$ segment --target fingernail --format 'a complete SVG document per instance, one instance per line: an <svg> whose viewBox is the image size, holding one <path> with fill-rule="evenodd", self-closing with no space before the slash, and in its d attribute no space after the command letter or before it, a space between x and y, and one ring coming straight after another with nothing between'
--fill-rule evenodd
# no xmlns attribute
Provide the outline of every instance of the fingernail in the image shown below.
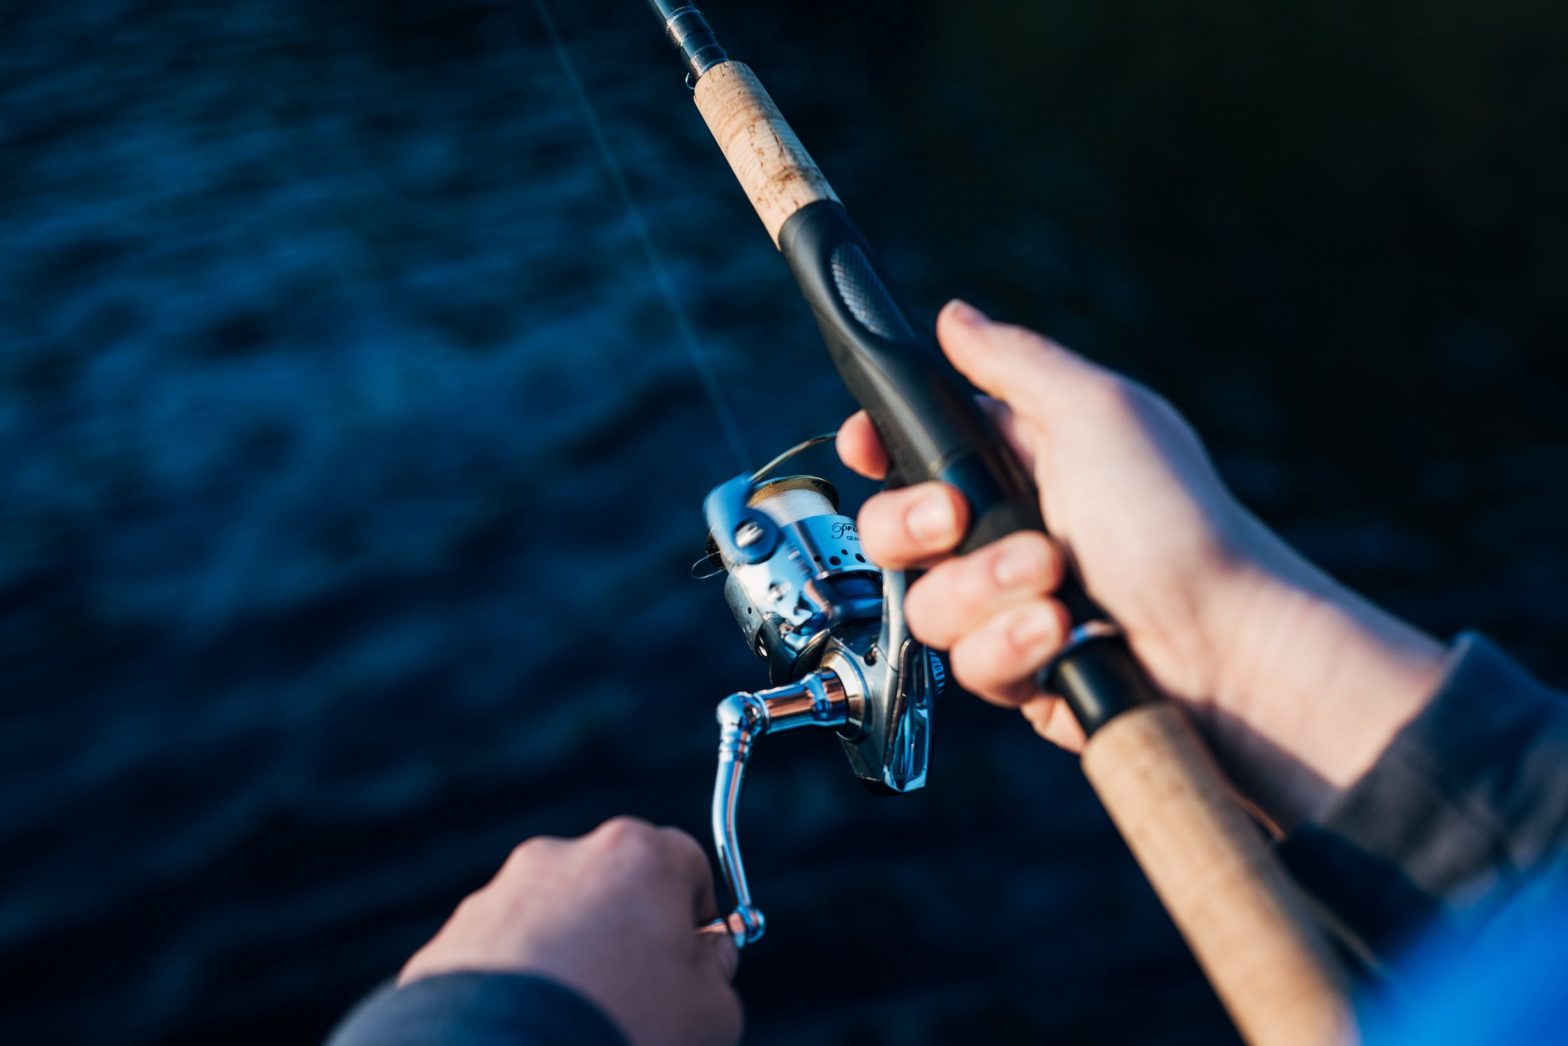
<svg viewBox="0 0 1568 1046"><path fill-rule="evenodd" d="M1016 647L1023 650L1033 650L1055 638L1058 628L1057 617L1046 607L1030 607L1019 615L1009 630L1009 638Z"/></svg>
<svg viewBox="0 0 1568 1046"><path fill-rule="evenodd" d="M993 564L993 575L997 584L1005 589L1021 586L1033 579L1038 574L1038 556L1031 550L1024 548L1014 548L1001 553Z"/></svg>
<svg viewBox="0 0 1568 1046"><path fill-rule="evenodd" d="M934 492L923 497L910 508L906 517L906 526L915 537L929 541L934 541L950 536L956 523L951 502L946 496Z"/></svg>
<svg viewBox="0 0 1568 1046"><path fill-rule="evenodd" d="M947 304L947 310L951 319L964 326L975 327L987 322L987 317L978 309L963 300L955 298Z"/></svg>

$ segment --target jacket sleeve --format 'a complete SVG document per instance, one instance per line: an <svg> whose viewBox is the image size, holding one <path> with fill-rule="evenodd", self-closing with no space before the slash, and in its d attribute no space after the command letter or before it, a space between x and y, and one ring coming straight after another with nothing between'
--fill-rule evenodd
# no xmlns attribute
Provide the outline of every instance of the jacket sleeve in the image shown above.
<svg viewBox="0 0 1568 1046"><path fill-rule="evenodd" d="M622 1034L598 1008L575 992L547 978L535 975L497 972L453 972L416 980L400 987L387 986L372 995L347 1016L330 1037L329 1046L627 1046Z"/></svg>
<svg viewBox="0 0 1568 1046"><path fill-rule="evenodd" d="M1418 935L1430 930L1467 934L1482 925L1516 890L1547 867L1568 836L1568 697L1544 687L1482 637L1466 633L1455 645L1446 675L1431 703L1399 733L1371 770L1318 822L1301 827L1279 845L1280 855L1289 871L1363 956L1382 966Z"/></svg>

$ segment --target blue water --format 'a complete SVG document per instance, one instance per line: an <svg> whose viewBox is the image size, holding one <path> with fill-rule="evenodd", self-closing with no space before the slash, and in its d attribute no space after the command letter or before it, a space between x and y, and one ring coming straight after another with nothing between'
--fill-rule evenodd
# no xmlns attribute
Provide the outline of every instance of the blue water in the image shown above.
<svg viewBox="0 0 1568 1046"><path fill-rule="evenodd" d="M704 831L718 698L764 682L713 585L690 581L707 487L739 470L645 258L528 4L241 1L208 9L155 0L87 0L10 12L0 66L0 1015L8 1042L308 1042L411 951L529 833L574 834L619 811ZM943 4L802 5L794 12L714 2L712 16L763 73L924 313L961 291L1154 381L1197 419L1241 493L1334 570L1437 632L1484 626L1549 675L1564 678L1568 433L1560 416L1563 145L1550 120L1568 85L1509 73L1561 35L1563 18L1501 10L1477 29L1452 10L1278 25L1217 9L1175 34L1154 10L1110 16L1085 3L956 14ZM931 789L894 802L862 794L830 742L792 737L760 753L743 819L770 936L741 973L755 1042L1212 1041L1224 1020L1069 759L1035 742L1017 720L966 700L944 706ZM557 3L561 26L754 461L837 422L849 409L782 267L710 143L640 2ZM1470 109L1420 55L1466 57ZM1379 50L1416 23L1423 45ZM798 13L837 28L802 40Z"/></svg>

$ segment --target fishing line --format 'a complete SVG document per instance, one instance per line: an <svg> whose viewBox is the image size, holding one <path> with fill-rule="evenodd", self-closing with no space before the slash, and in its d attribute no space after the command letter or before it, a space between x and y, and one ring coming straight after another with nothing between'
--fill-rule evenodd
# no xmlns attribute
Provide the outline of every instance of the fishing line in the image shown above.
<svg viewBox="0 0 1568 1046"><path fill-rule="evenodd" d="M741 430L723 395L722 388L699 342L694 325L681 301L671 277L590 100L568 51L543 0L533 0L533 5L543 25L566 81L577 103L603 164L624 207L659 289L671 312L680 337L739 466L744 471L749 471L753 460Z"/></svg>

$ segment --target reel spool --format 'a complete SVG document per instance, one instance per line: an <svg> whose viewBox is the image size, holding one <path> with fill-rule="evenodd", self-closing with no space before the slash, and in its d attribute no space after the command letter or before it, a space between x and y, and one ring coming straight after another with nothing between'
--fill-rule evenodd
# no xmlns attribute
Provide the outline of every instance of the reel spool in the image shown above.
<svg viewBox="0 0 1568 1046"><path fill-rule="evenodd" d="M829 482L811 475L774 478L750 486L746 507L765 515L779 531L779 539L766 559L756 563L722 556L717 541L710 532L709 551L725 573L725 598L751 649L768 664L770 681L781 685L816 667L834 630L856 622L880 620L883 599L881 571L861 551L855 520L838 513L839 494ZM756 530L745 533L752 540L763 540Z"/></svg>

